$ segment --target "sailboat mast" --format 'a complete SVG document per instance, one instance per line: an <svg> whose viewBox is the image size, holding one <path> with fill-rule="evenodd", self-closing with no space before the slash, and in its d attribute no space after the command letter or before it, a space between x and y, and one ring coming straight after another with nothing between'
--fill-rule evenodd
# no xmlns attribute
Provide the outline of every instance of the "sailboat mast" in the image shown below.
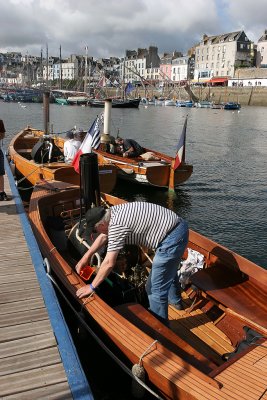
<svg viewBox="0 0 267 400"><path fill-rule="evenodd" d="M125 59L124 57L123 64L123 70L122 85L122 97L124 101L125 99Z"/></svg>
<svg viewBox="0 0 267 400"><path fill-rule="evenodd" d="M60 50L59 48L60 52L60 75L59 79L60 83L60 91L62 88L62 63L61 48L61 44L60 46Z"/></svg>
<svg viewBox="0 0 267 400"><path fill-rule="evenodd" d="M88 46L86 46L85 49L85 69L84 84L84 92L87 93L87 85L88 69Z"/></svg>
<svg viewBox="0 0 267 400"><path fill-rule="evenodd" d="M49 65L48 50L48 44L46 44L46 87L48 90L48 75L49 71L48 67L49 69Z"/></svg>

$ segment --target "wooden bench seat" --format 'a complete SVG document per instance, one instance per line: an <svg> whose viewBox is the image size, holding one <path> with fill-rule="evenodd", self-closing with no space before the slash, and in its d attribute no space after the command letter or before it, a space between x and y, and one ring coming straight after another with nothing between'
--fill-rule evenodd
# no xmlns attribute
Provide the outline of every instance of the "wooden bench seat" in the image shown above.
<svg viewBox="0 0 267 400"><path fill-rule="evenodd" d="M17 152L19 154L30 153L31 155L32 149L33 148L20 148L22 149L18 149Z"/></svg>
<svg viewBox="0 0 267 400"><path fill-rule="evenodd" d="M236 313L241 315L258 325L267 328L267 287L252 277L249 277L240 270L227 267L221 264L217 264L198 271L190 277L191 282L199 289L203 291L210 297Z"/></svg>
<svg viewBox="0 0 267 400"><path fill-rule="evenodd" d="M154 339L157 340L168 349L172 351L180 357L204 373L208 373L217 368L217 365L210 359L199 352L198 351L163 324L141 305L133 303L128 303L115 307L116 311L148 335Z"/></svg>

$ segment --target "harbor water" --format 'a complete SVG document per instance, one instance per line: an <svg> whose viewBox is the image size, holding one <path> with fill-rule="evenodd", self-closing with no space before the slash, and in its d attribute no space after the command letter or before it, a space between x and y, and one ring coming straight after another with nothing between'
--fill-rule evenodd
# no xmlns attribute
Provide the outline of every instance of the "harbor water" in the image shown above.
<svg viewBox="0 0 267 400"><path fill-rule="evenodd" d="M111 118L111 134L134 139L144 146L174 156L179 136L181 132L186 114L188 114L186 153L186 161L193 164L194 170L190 179L172 194L167 191L118 181L114 194L127 200L142 200L154 202L171 208L188 221L191 228L203 234L265 268L267 268L266 250L267 246L266 224L267 218L267 187L266 183L267 173L267 110L263 107L242 107L240 111L229 111L217 109L208 109L150 106L140 106L139 109L112 109ZM19 103L8 103L0 102L0 116L4 121L7 133L4 143L6 147L13 135L28 125L43 129L44 121L42 104L24 104L24 108ZM94 119L102 110L88 107L74 106L64 106L50 104L50 123L54 132L63 132L73 127L88 129Z"/></svg>
<svg viewBox="0 0 267 400"><path fill-rule="evenodd" d="M251 260L264 268L267 268L267 237L266 233L267 209L266 205L267 195L267 110L263 107L242 107L240 112L223 110L151 106L137 109L112 109L111 118L112 122L111 134L134 139L144 146L174 156L185 118L188 114L186 153L187 162L193 164L194 170L191 178L174 192L118 181L113 194L130 201L143 200L160 204L173 210L188 221L191 228ZM131 400L131 379L103 350L80 324L76 316L59 295L65 317L68 323L83 366L96 400ZM15 134L28 125L40 129L44 129L44 121L42 104L24 104L0 102L0 118L4 121L6 129L5 148ZM74 106L64 106L50 104L50 123L54 132L64 132L74 127L88 129L95 118L102 110L88 107ZM146 393L145 399L153 399L152 395Z"/></svg>

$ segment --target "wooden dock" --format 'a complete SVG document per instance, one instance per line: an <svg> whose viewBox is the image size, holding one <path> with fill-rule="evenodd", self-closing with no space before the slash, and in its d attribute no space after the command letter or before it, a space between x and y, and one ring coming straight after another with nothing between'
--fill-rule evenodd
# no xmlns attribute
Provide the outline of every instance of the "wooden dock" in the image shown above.
<svg viewBox="0 0 267 400"><path fill-rule="evenodd" d="M81 366L70 334L66 325L50 280L46 276L41 255L31 230L29 222L25 213L8 165L6 165L5 190L11 200L0 202L0 345L0 399L65 399L93 399L92 393Z"/></svg>

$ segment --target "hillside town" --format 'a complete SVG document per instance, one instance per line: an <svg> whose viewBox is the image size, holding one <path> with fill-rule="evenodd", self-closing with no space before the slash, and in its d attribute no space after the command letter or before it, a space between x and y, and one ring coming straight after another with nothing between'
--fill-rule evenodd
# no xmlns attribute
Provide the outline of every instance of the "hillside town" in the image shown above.
<svg viewBox="0 0 267 400"><path fill-rule="evenodd" d="M267 86L267 29L263 34L259 39L257 44L251 42L244 31L238 31L212 36L203 35L199 43L188 50L186 55L176 50L171 53L158 54L158 49L155 45L148 48L139 48L135 50L126 50L123 58L113 57L96 59L88 53L88 47L86 47L84 56L72 54L66 58L61 58L61 45L58 56L49 55L48 45L38 57L27 54L23 56L20 52L0 53L0 86L5 87L54 87L59 89L78 90L88 93L95 87L99 86L114 87L119 86L121 82L128 82L135 86L152 85L159 88L167 84L182 86L188 83L216 86Z"/></svg>

